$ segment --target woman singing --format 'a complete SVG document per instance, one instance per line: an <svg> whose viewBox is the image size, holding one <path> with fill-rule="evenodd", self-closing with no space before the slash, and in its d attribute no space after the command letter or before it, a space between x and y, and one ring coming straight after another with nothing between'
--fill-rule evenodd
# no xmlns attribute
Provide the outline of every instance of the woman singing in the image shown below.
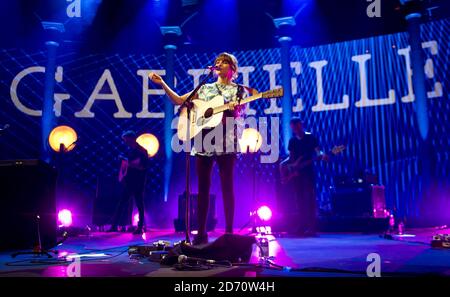
<svg viewBox="0 0 450 297"><path fill-rule="evenodd" d="M196 170L198 178L198 222L199 226L198 233L194 238L193 245L203 244L208 242L208 236L206 230L206 224L209 205L209 196L211 181L212 167L215 160L218 163L225 214L226 228L226 233L233 233L233 225L235 204L234 183L233 173L236 160L237 149L230 152L229 148L217 150L217 146L213 146L216 148L205 148L201 151L195 152L196 164ZM230 109L224 112L222 124L225 129L225 122L227 117L231 117L235 118L239 117L243 108L237 105L239 98L242 98L243 92L243 87L233 82L237 75L238 65L237 60L232 54L226 53L221 53L215 60L214 69L214 73L217 77L216 82L203 85L194 96L194 99L198 99L206 101L210 100L218 95L223 96L225 103L232 103ZM186 94L180 96L168 86L160 76L154 73L150 73L149 76L152 82L162 86L170 100L177 105L181 105L186 99L192 91ZM229 145L230 141L236 149L237 138L235 131L231 129L226 128L224 134L224 147ZM207 131L203 130L203 137Z"/></svg>

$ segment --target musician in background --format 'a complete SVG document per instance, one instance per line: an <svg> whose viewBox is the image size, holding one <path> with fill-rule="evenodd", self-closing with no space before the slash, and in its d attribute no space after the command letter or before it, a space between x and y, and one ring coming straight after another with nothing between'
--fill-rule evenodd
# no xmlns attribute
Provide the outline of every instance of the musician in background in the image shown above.
<svg viewBox="0 0 450 297"><path fill-rule="evenodd" d="M328 156L321 151L317 138L310 133L304 130L304 125L300 118L293 117L290 122L290 126L294 136L289 141L288 149L289 153L288 163L296 162L301 157L301 163L306 164L298 169L295 176L288 182L294 190L294 200L296 203L296 211L298 215L298 228L295 233L301 236L314 236L316 232L316 193L315 189L316 185L314 166L313 160L328 160Z"/></svg>
<svg viewBox="0 0 450 297"><path fill-rule="evenodd" d="M132 233L138 235L142 234L145 220L144 209L144 192L148 159L148 154L145 148L139 145L136 140L137 137L135 131L125 131L122 135L123 142L130 148L126 156L122 157L122 167L119 175L119 179L123 184L123 188L119 204L112 219L112 225L109 232L118 232L118 224L125 210L127 209L132 197L134 197L135 202L139 215L139 220L137 229Z"/></svg>
<svg viewBox="0 0 450 297"><path fill-rule="evenodd" d="M228 149L230 142L234 148L234 151L224 150L219 151L213 150L207 150L200 152L195 152L196 158L196 169L198 180L198 207L197 211L199 228L198 233L194 238L193 245L204 244L208 242L208 236L206 230L206 224L209 205L209 196L210 190L212 169L214 161L218 164L221 184L224 207L226 227L226 233L233 233L233 226L235 206L234 179L234 169L236 160L237 146L237 136L235 132L227 127L224 132L224 136L223 147ZM233 82L238 74L238 63L236 58L232 55L228 53L221 53L215 60L215 68L214 73L217 77L216 83L204 84L193 98L208 101L219 95L223 96L225 103L232 103L229 110L225 111L223 117L223 123L225 123L227 117L231 117L236 118L240 116L243 110L243 106L237 106L239 99L242 98L244 92L243 87ZM183 104L191 92L180 96L169 87L160 76L154 73L148 75L153 82L162 86L170 100L177 105ZM204 130L202 134L203 136L209 132Z"/></svg>

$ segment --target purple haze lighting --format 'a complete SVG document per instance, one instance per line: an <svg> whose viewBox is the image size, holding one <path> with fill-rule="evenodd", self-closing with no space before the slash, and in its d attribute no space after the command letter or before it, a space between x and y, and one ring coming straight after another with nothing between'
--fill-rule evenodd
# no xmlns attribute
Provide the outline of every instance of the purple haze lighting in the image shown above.
<svg viewBox="0 0 450 297"><path fill-rule="evenodd" d="M267 206L262 206L258 208L257 213L258 217L263 221L268 221L270 220L272 216L272 212L270 208Z"/></svg>
<svg viewBox="0 0 450 297"><path fill-rule="evenodd" d="M58 212L58 221L60 226L63 227L69 227L71 226L73 222L72 218L72 214L70 210L66 209L63 209Z"/></svg>

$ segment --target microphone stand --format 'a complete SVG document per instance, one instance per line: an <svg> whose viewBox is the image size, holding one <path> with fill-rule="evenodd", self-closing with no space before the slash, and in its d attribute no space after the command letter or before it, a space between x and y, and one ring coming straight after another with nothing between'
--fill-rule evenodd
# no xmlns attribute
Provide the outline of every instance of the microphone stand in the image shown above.
<svg viewBox="0 0 450 297"><path fill-rule="evenodd" d="M185 244L191 244L190 237L190 153L190 149L186 151L186 161L185 159L186 167L186 187L185 196L186 194L185 201ZM188 96L181 106L181 108L185 107L187 112L186 123L186 147L189 148L188 143L190 144L190 124L191 110L193 107L192 101L194 96L203 85L211 78L213 74L213 69L209 73L199 84Z"/></svg>
<svg viewBox="0 0 450 297"><path fill-rule="evenodd" d="M52 253L56 255L58 254L58 250L47 250L43 248L41 240L40 225L40 217L37 213L36 217L37 233L37 241L32 251L18 252L11 254L11 257L14 258L20 255L26 255L43 256L47 256L47 258L52 258L53 256L49 253ZM61 244L67 238L67 234L65 234L64 237L63 241L58 242L57 245Z"/></svg>

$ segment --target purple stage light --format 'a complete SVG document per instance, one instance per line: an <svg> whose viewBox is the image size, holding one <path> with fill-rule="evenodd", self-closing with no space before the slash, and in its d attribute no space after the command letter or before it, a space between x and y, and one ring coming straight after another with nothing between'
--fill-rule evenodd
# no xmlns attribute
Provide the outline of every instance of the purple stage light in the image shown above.
<svg viewBox="0 0 450 297"><path fill-rule="evenodd" d="M73 222L72 215L71 211L67 209L63 209L58 212L58 218L59 226L62 227L69 227L71 226Z"/></svg>
<svg viewBox="0 0 450 297"><path fill-rule="evenodd" d="M260 219L260 220L264 221L268 221L270 220L272 216L272 212L270 208L269 207L264 205L264 206L259 207L257 211L257 214Z"/></svg>
<svg viewBox="0 0 450 297"><path fill-rule="evenodd" d="M132 225L133 226L135 227L138 226L139 220L139 213L135 213L133 216Z"/></svg>

